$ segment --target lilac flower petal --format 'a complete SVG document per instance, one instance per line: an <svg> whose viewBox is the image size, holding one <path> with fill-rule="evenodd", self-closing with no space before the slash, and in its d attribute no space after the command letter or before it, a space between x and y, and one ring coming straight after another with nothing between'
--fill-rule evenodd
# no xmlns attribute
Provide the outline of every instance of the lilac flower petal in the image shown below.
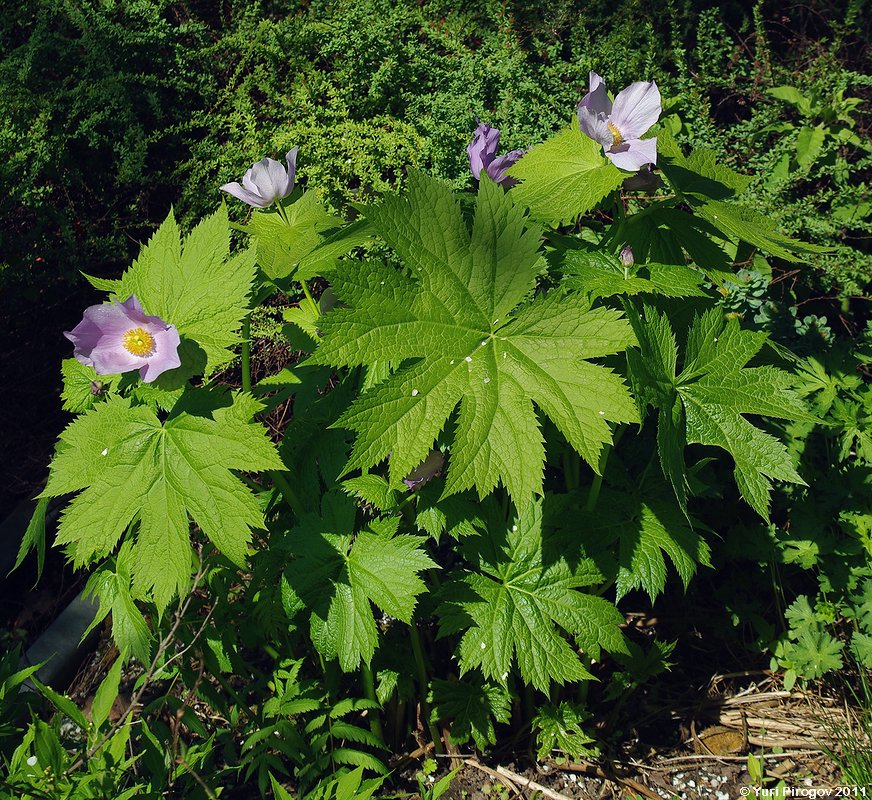
<svg viewBox="0 0 872 800"><path fill-rule="evenodd" d="M645 165L651 163L656 163L656 137L646 139L633 139L606 151L606 155L618 168L628 171L635 172Z"/></svg>
<svg viewBox="0 0 872 800"><path fill-rule="evenodd" d="M261 193L258 187L252 179L252 168L249 168L243 176L242 181L242 186L251 193L261 198Z"/></svg>
<svg viewBox="0 0 872 800"><path fill-rule="evenodd" d="M286 153L287 168L276 160L266 157L257 162L243 175L242 184L234 182L223 185L221 189L247 204L257 208L266 208L276 201L288 196L293 189L295 181L296 160L298 151L296 147Z"/></svg>
<svg viewBox="0 0 872 800"><path fill-rule="evenodd" d="M517 184L517 180L507 175L505 172L525 154L525 150L520 149L512 151L502 156L496 158L487 166L486 171L487 175L495 182L507 187Z"/></svg>
<svg viewBox="0 0 872 800"><path fill-rule="evenodd" d="M612 113L613 106L611 101L608 96L605 84L600 77L595 73L591 72L590 89L580 103L590 111L596 114L603 114L607 116Z"/></svg>
<svg viewBox="0 0 872 800"><path fill-rule="evenodd" d="M602 84L604 84L602 77L594 71L589 71L589 92L593 92Z"/></svg>
<svg viewBox="0 0 872 800"><path fill-rule="evenodd" d="M272 203L276 193L270 172L269 163L273 159L265 158L253 165L250 171L251 179L256 186L257 190L261 197L261 201L268 205Z"/></svg>
<svg viewBox="0 0 872 800"><path fill-rule="evenodd" d="M89 356L92 366L97 374L118 374L141 368L147 363L147 359L129 352L120 344L120 340L113 337L103 337L98 346L91 350Z"/></svg>
<svg viewBox="0 0 872 800"><path fill-rule="evenodd" d="M293 189L295 184L296 162L299 147L297 146L286 153L286 162L288 166L288 194L290 194Z"/></svg>
<svg viewBox="0 0 872 800"><path fill-rule="evenodd" d="M284 166L279 162L270 158L265 158L267 173L272 191L272 196L273 200L279 199L290 194L290 183L288 174Z"/></svg>
<svg viewBox="0 0 872 800"><path fill-rule="evenodd" d="M229 194L247 204L255 207L262 208L268 207L269 203L264 203L261 197L244 188L237 181L220 186L220 190Z"/></svg>
<svg viewBox="0 0 872 800"><path fill-rule="evenodd" d="M481 171L487 167L493 160L499 145L500 130L480 122L476 129L472 140L467 148L471 172L476 179L480 178Z"/></svg>
<svg viewBox="0 0 872 800"><path fill-rule="evenodd" d="M638 139L656 123L662 111L661 96L655 82L640 82L633 83L619 93L615 99L611 112L610 121L620 132L624 140Z"/></svg>
<svg viewBox="0 0 872 800"><path fill-rule="evenodd" d="M612 107L608 97L604 83L600 83L597 87L586 95L578 105L577 113L580 127L583 133L605 147L610 146L613 142L613 136L608 126L609 120L608 116Z"/></svg>
<svg viewBox="0 0 872 800"><path fill-rule="evenodd" d="M143 321L146 321L146 316L141 305L141 304L135 294L133 294L126 300L120 303L127 313L128 316L134 316L138 315Z"/></svg>
<svg viewBox="0 0 872 800"><path fill-rule="evenodd" d="M179 367L181 363L178 353L180 342L180 337L174 325L168 325L166 329L153 332L155 343L155 354L149 358L147 363L139 371L143 382L150 383L165 371Z"/></svg>

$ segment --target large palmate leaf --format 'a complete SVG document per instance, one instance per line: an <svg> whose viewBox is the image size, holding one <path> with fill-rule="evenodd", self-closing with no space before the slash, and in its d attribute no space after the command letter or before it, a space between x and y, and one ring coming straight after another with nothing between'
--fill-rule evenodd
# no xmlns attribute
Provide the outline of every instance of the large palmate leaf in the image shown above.
<svg viewBox="0 0 872 800"><path fill-rule="evenodd" d="M566 508L559 523L565 534L580 541L587 551L604 566L608 577L614 577L617 595L619 599L632 590L641 588L653 599L665 589L668 573L667 556L686 589L700 564L710 566L710 550L704 539L696 533L661 478L655 480L643 477L630 483L625 480L623 490L603 487L595 512L580 508ZM602 557L604 553L616 554L616 564L611 555L606 559Z"/></svg>
<svg viewBox="0 0 872 800"><path fill-rule="evenodd" d="M589 656L599 657L601 647L613 651L624 651L626 646L618 626L624 622L623 617L609 601L577 590L600 581L604 578L592 561L582 558L572 567L563 552L548 561L543 551L541 501L529 505L508 531L496 532L469 539L464 552L479 570L453 579L444 587L444 601L439 610L441 635L463 632L459 648L460 664L463 673L478 667L485 676L504 684L515 657L524 680L547 692L552 679L559 683L591 678L562 632L570 634Z"/></svg>
<svg viewBox="0 0 872 800"><path fill-rule="evenodd" d="M658 165L679 199L688 203L695 212L720 232L722 238L735 242L744 241L772 255L789 260L801 259L805 254L827 252L826 248L803 242L778 232L776 220L734 200L748 186L750 179L716 162L714 154L708 151L696 150L688 158L683 155L679 146L669 134L664 132L658 139Z"/></svg>
<svg viewBox="0 0 872 800"><path fill-rule="evenodd" d="M517 203L527 205L533 218L554 226L573 223L578 217L594 208L601 200L620 185L627 175L613 165L604 155L601 145L584 135L575 121L573 123L534 148L509 169L508 174L522 182L511 190Z"/></svg>
<svg viewBox="0 0 872 800"><path fill-rule="evenodd" d="M200 414L178 412L162 423L149 407L132 405L128 399L113 397L72 422L61 435L43 498L80 491L63 513L55 543L66 546L77 567L109 554L126 528L138 519L139 529L131 558L135 593L140 596L150 593L161 610L188 583L193 555L189 539L189 515L218 548L235 563L243 566L252 527L263 527L263 517L255 497L230 470L260 471L284 468L261 426L248 421L260 406L244 396Z"/></svg>
<svg viewBox="0 0 872 800"><path fill-rule="evenodd" d="M541 488L544 457L542 437L533 403L552 419L575 449L594 466L604 443L612 441L608 421L635 421L638 413L620 376L585 360L622 351L634 341L631 330L619 313L608 308L591 309L586 298L553 293L518 307L533 291L539 269L539 229L526 224L523 212L500 187L486 179L481 182L471 232L462 216L458 198L443 183L412 173L408 200L392 196L367 212L373 227L409 266L409 274L378 263L350 264L332 279L336 293L348 306L328 314L320 324L325 336L312 360L337 367L389 362L403 366L362 394L338 422L359 433L347 470L370 467L390 455L390 483L395 486L426 457L449 416L460 406L446 477L446 495L474 486L483 497L501 480L517 503L524 504Z"/></svg>
<svg viewBox="0 0 872 800"><path fill-rule="evenodd" d="M686 444L695 443L716 446L728 451L734 459L736 481L746 501L762 516L768 518L770 478L803 484L784 445L749 422L743 415L752 414L792 420L813 420L800 399L791 389L791 380L786 373L772 366L744 367L759 351L767 339L767 334L742 330L736 320L726 320L718 307L696 318L689 331L684 354L683 368L679 370L677 343L668 318L647 306L643 318L631 308L629 314L642 350L628 353L631 379L642 404L658 408L658 448L664 473L671 483L683 508L686 503L686 470L683 453Z"/></svg>
<svg viewBox="0 0 872 800"><path fill-rule="evenodd" d="M395 535L398 518L370 524L370 528L354 533L356 504L346 496L331 492L324 496L321 514L307 514L289 535L288 546L296 557L286 569L283 584L283 598L286 611L292 616L303 610L309 611L313 643L326 658L337 658L345 671L355 670L361 662L370 663L378 643L378 632L372 609L373 604L389 615L407 623L411 622L418 595L426 590L417 573L437 565L420 548L424 538L408 535Z"/></svg>
<svg viewBox="0 0 872 800"><path fill-rule="evenodd" d="M182 337L195 343L205 352L205 373L210 374L234 358L231 350L240 340L238 332L248 308L248 297L255 274L255 250L251 249L231 256L229 230L226 207L222 206L217 212L197 225L183 241L172 211L128 270L117 281L91 280L97 288L109 291L123 301L135 293L147 314L160 316L165 322L175 325Z"/></svg>

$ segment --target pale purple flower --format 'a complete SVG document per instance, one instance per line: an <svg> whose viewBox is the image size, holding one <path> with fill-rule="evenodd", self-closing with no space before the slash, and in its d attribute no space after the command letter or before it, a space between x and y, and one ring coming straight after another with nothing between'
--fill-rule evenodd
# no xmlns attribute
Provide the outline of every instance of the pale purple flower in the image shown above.
<svg viewBox="0 0 872 800"><path fill-rule="evenodd" d="M589 72L589 91L578 105L578 120L582 132L602 145L606 155L618 168L629 171L636 171L646 164L656 163L656 137L645 139L639 138L656 123L662 110L660 93L655 82L635 82L620 92L613 102L609 99L603 80L596 72Z"/></svg>
<svg viewBox="0 0 872 800"><path fill-rule="evenodd" d="M224 184L220 189L251 206L259 208L266 208L275 202L290 195L294 187L298 146L286 153L287 169L279 162L267 157L256 163L246 172L242 179L242 184L235 182Z"/></svg>
<svg viewBox="0 0 872 800"><path fill-rule="evenodd" d="M479 123L474 133L474 137L467 148L471 172L476 179L480 179L483 168L493 181L508 187L518 182L506 174L506 171L524 155L525 150L514 150L500 157L495 157L499 145L500 131L484 123Z"/></svg>
<svg viewBox="0 0 872 800"><path fill-rule="evenodd" d="M624 267L632 267L634 264L634 254L631 246L627 245L620 251L619 258Z"/></svg>
<svg viewBox="0 0 872 800"><path fill-rule="evenodd" d="M158 317L145 314L136 296L132 296L125 301L91 306L85 310L82 321L72 330L63 334L75 345L74 356L80 363L93 367L97 374L119 374L139 368L141 379L147 383L154 381L163 372L181 366L178 351L180 340L178 330Z"/></svg>
<svg viewBox="0 0 872 800"><path fill-rule="evenodd" d="M425 460L408 475L403 481L412 492L417 489L439 474L440 474L444 463L444 455L437 449L433 449Z"/></svg>

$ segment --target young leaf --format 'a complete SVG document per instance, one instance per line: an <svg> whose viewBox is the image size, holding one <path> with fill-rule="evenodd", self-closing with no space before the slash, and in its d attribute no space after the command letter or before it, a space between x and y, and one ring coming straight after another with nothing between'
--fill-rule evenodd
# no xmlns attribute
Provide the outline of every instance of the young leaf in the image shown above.
<svg viewBox="0 0 872 800"><path fill-rule="evenodd" d="M547 563L543 558L542 505L539 501L530 505L507 531L467 539L467 557L478 565L478 572L470 572L445 584L440 614L440 636L463 631L459 649L461 671L465 673L478 667L485 676L504 685L516 656L523 680L547 692L552 680L560 684L592 677L581 664L575 650L561 634L561 630L575 637L585 651L596 658L601 646L611 650L624 650L626 646L618 626L623 623L623 617L612 604L601 598L576 591L580 587L598 582L602 576L591 561L583 560L573 569L562 554Z"/></svg>
<svg viewBox="0 0 872 800"><path fill-rule="evenodd" d="M301 260L315 250L323 240L322 232L342 225L342 220L328 213L314 191L306 191L295 202L282 205L289 221L275 211L256 211L252 216L250 224L256 243L258 265L271 280L278 280L292 276Z"/></svg>
<svg viewBox="0 0 872 800"><path fill-rule="evenodd" d="M540 709L533 721L534 728L537 732L537 742L538 746L537 759L542 760L552 757L553 751L557 750L573 759L579 759L596 754L596 748L590 746L596 741L586 734L581 726L590 716L581 706L564 701L557 706L547 705Z"/></svg>
<svg viewBox="0 0 872 800"><path fill-rule="evenodd" d="M574 223L578 217L594 208L601 200L620 185L627 175L614 166L603 154L601 145L584 135L575 121L541 144L534 147L508 170L508 174L522 182L511 190L515 201L528 207L532 217L553 227Z"/></svg>
<svg viewBox="0 0 872 800"><path fill-rule="evenodd" d="M113 705L118 696L122 665L124 660L120 655L115 661L96 691L92 704L92 719L96 728L100 728L108 719Z"/></svg>
<svg viewBox="0 0 872 800"><path fill-rule="evenodd" d="M642 403L655 406L659 412L658 444L663 472L670 481L682 507L686 505L686 469L682 453L686 444L695 443L720 447L734 456L736 482L747 502L767 520L772 478L804 485L784 445L749 422L743 415L754 414L792 420L814 420L792 389L789 376L773 366L744 367L762 347L767 338L765 334L742 330L735 319L726 320L720 309L715 308L696 318L688 334L682 371L678 372L678 352L674 334L667 318L647 306L643 318L630 307L628 314L640 343L640 350L628 352L631 380Z"/></svg>
<svg viewBox="0 0 872 800"><path fill-rule="evenodd" d="M181 412L162 423L150 408L131 405L127 399L112 398L76 420L62 433L43 498L84 490L74 498L63 513L56 542L67 546L75 564L82 565L109 554L126 528L138 518L140 523L133 556L135 593L140 596L150 592L161 611L188 583L192 561L188 513L226 557L243 566L251 528L264 526L262 514L254 496L230 470L259 471L284 468L261 426L248 422L253 403L237 396L232 404L212 409L210 417Z"/></svg>
<svg viewBox="0 0 872 800"><path fill-rule="evenodd" d="M431 680L431 691L428 701L431 705L433 721L451 721L449 740L454 744L464 744L472 739L478 749L482 750L496 743L495 721L507 724L511 715L510 697L505 687L477 679L472 680L466 679L462 681L435 679Z"/></svg>
<svg viewBox="0 0 872 800"><path fill-rule="evenodd" d="M45 559L46 545L46 516L49 504L49 498L40 497L37 501L34 511L21 542L19 548L14 566L10 572L16 570L23 562L28 553L35 548L37 552L37 581L42 573Z"/></svg>
<svg viewBox="0 0 872 800"><path fill-rule="evenodd" d="M407 535L385 536L368 529L355 533L355 504L349 497L329 492L323 499L321 515L308 514L290 534L289 545L296 558L286 569L283 584L283 600L287 612L292 615L304 609L309 611L313 641L320 652L327 658L338 657L342 670L356 670L361 660L370 663L378 643L378 632L372 610L372 603L389 615L407 623L411 622L418 595L425 591L425 585L417 574L436 565L420 548L423 538Z"/></svg>
<svg viewBox="0 0 872 800"><path fill-rule="evenodd" d="M176 326L182 338L193 341L205 352L205 374L210 374L234 358L231 350L239 341L238 331L248 308L248 296L255 274L255 253L253 249L231 256L226 206L222 206L218 211L198 224L183 241L172 211L128 270L111 285L111 291L123 300L135 293L146 312Z"/></svg>
<svg viewBox="0 0 872 800"><path fill-rule="evenodd" d="M635 421L638 415L622 379L607 369L584 360L622 351L633 342L632 333L620 314L607 308L592 309L581 296L561 297L558 292L515 309L533 290L539 268L539 230L526 226L523 211L502 188L486 179L481 181L471 233L462 217L457 199L443 183L412 173L408 200L390 196L367 213L374 227L410 267L410 275L380 264L352 264L332 278L336 294L350 306L326 315L321 325L324 337L312 360L334 366L354 366L387 360L404 366L361 395L337 423L359 433L347 470L370 467L390 454L389 481L395 488L429 453L434 441L457 405L461 404L447 472L445 494L454 494L475 485L482 498L501 480L517 504L524 506L541 487L545 452L533 402L554 421L572 445L591 464L596 466L602 444L612 441L608 421Z"/></svg>
<svg viewBox="0 0 872 800"><path fill-rule="evenodd" d="M90 409L99 401L102 395L111 393L120 375L97 375L93 367L87 366L72 358L63 360L61 368L64 385L61 396L63 410L75 413L81 413Z"/></svg>

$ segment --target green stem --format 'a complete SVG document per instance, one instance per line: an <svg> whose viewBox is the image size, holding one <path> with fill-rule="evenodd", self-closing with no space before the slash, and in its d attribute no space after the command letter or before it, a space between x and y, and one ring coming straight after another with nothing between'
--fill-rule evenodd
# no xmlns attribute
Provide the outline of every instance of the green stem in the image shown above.
<svg viewBox="0 0 872 800"><path fill-rule="evenodd" d="M421 714L425 718L434 746L434 750L437 755L443 755L443 750L441 740L437 728L430 718L428 705L426 699L428 684L427 672L420 639L420 635L414 622L409 625L411 643L417 668L421 697Z"/></svg>
<svg viewBox="0 0 872 800"><path fill-rule="evenodd" d="M241 370L242 376L242 391L246 393L251 393L251 377L250 354L250 314L246 314L242 322Z"/></svg>
<svg viewBox="0 0 872 800"><path fill-rule="evenodd" d="M320 315L320 310L309 289L304 279L300 281L303 292L309 303L315 319L317 319Z"/></svg>
<svg viewBox="0 0 872 800"><path fill-rule="evenodd" d="M611 445L605 445L601 452L598 465L599 472L594 477L588 496L586 504L586 511L589 513L593 512L596 506L603 480L603 474L608 456L611 449Z"/></svg>
<svg viewBox="0 0 872 800"><path fill-rule="evenodd" d="M375 688L373 672L370 665L364 662L362 665L362 679L365 696L374 703L378 703ZM370 724L370 728L373 734L379 738L384 744L384 735L378 709L369 709L368 713L372 713Z"/></svg>
<svg viewBox="0 0 872 800"><path fill-rule="evenodd" d="M595 475L588 495L586 506L586 511L589 513L595 509L601 488L608 457L612 449L618 444L626 429L626 425L620 425L613 431L612 444L605 444L600 453L598 464L598 474Z"/></svg>
<svg viewBox="0 0 872 800"><path fill-rule="evenodd" d="M269 474L282 496L288 504L298 519L302 517L304 513L304 508L299 498L287 479L284 474L278 471L271 471Z"/></svg>

